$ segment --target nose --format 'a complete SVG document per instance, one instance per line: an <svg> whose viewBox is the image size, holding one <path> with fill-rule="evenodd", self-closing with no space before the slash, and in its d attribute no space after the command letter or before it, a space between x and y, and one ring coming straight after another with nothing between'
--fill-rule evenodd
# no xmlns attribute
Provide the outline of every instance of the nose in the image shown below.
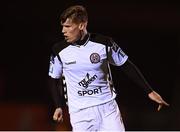
<svg viewBox="0 0 180 132"><path fill-rule="evenodd" d="M64 35L65 31L65 28L63 26L62 28L62 32Z"/></svg>

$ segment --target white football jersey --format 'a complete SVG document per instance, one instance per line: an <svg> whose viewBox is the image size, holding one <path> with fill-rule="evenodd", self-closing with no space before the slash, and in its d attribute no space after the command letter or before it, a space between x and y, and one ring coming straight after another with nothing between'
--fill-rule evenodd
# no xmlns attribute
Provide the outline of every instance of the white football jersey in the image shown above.
<svg viewBox="0 0 180 132"><path fill-rule="evenodd" d="M105 103L112 100L116 97L112 83L110 70L109 67L109 63L114 65L119 66L123 65L126 61L128 57L121 49L111 38L100 35L94 34L88 34L85 38L81 43L82 44L77 43L73 44L68 44L64 41L57 44L58 46L54 47L55 55L51 57L50 65L49 70L49 76L57 79L64 75L66 83L68 100L69 112L74 112L79 110L85 108ZM67 45L62 48L65 43Z"/></svg>

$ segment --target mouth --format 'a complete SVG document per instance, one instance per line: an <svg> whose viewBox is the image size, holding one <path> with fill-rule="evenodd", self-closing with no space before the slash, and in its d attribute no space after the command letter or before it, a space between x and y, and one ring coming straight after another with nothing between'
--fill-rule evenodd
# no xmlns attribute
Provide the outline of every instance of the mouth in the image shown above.
<svg viewBox="0 0 180 132"><path fill-rule="evenodd" d="M67 40L68 40L68 36L64 35L64 39Z"/></svg>

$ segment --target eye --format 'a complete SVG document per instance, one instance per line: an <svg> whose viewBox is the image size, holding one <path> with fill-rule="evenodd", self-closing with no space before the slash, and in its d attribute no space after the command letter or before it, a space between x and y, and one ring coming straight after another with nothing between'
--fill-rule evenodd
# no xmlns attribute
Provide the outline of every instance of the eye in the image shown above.
<svg viewBox="0 0 180 132"><path fill-rule="evenodd" d="M70 26L71 25L66 25L63 27L69 28Z"/></svg>

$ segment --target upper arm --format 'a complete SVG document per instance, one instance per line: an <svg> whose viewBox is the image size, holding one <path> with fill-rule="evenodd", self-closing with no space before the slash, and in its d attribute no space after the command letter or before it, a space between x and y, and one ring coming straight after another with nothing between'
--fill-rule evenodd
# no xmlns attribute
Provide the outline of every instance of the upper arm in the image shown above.
<svg viewBox="0 0 180 132"><path fill-rule="evenodd" d="M50 77L58 79L59 78L62 76L62 62L59 60L57 54L56 56L52 55L51 54L50 60L49 69L49 73L48 73Z"/></svg>

